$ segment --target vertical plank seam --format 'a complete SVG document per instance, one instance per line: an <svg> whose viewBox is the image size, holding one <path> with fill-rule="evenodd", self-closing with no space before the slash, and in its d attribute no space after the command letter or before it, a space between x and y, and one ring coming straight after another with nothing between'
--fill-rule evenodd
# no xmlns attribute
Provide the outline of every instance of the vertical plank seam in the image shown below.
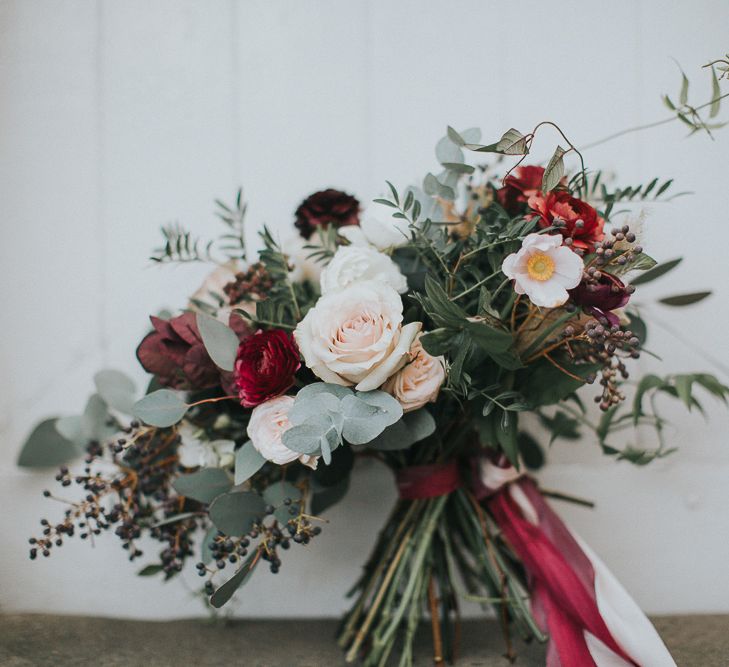
<svg viewBox="0 0 729 667"><path fill-rule="evenodd" d="M106 151L105 132L106 128L104 87L105 83L105 74L103 62L104 15L103 0L96 0L96 37L94 51L94 75L96 128L96 219L95 223L97 262L96 270L98 286L97 312L98 342L101 361L104 366L108 365L109 349L109 339L107 333L107 290L108 286L107 273L108 268L107 253L107 222L105 213L106 205L105 169Z"/></svg>
<svg viewBox="0 0 729 667"><path fill-rule="evenodd" d="M239 23L238 0L230 0L229 7L229 14L230 30L229 34L230 44L230 102L231 124L230 129L232 136L230 141L231 147L231 168L232 184L234 188L241 187L240 178L241 180L240 121L241 106L240 101L240 55L238 46L239 36Z"/></svg>

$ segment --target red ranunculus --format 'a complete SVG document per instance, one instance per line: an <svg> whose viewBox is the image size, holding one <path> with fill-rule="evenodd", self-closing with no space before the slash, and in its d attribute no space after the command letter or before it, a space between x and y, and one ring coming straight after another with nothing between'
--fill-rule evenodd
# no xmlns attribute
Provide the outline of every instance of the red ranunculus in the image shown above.
<svg viewBox="0 0 729 667"><path fill-rule="evenodd" d="M573 247L590 252L594 249L594 244L601 241L604 236L603 228L604 221L593 207L581 200L572 196L567 191L552 191L546 194L538 193L529 197L527 205L539 215L539 227L545 228L553 225L558 222L565 224L561 231L562 235L573 239Z"/></svg>
<svg viewBox="0 0 729 667"><path fill-rule="evenodd" d="M137 348L137 357L144 369L155 376L163 386L183 390L198 390L228 384L226 374L218 369L207 353L197 326L195 313L186 312L181 315L167 320L152 316L151 320L154 330L145 336ZM241 340L249 335L250 331L241 317L231 315L231 325Z"/></svg>
<svg viewBox="0 0 729 667"><path fill-rule="evenodd" d="M624 283L617 277L602 271L599 280L590 282L584 281L574 289L570 291L571 298L574 303L583 307L586 312L594 316L605 316L611 324L618 324L618 319L611 311L626 305L630 296Z"/></svg>
<svg viewBox="0 0 729 667"><path fill-rule="evenodd" d="M516 168L504 181L504 186L496 191L497 200L510 215L516 215L525 209L529 197L541 192L544 168L539 166L522 166Z"/></svg>
<svg viewBox="0 0 729 667"><path fill-rule="evenodd" d="M344 192L334 189L327 189L315 193L306 198L297 209L295 213L296 218L295 225L302 237L309 239L317 227L326 227L330 225L337 227L359 224L359 201L354 197Z"/></svg>
<svg viewBox="0 0 729 667"><path fill-rule="evenodd" d="M241 403L244 407L253 407L282 394L293 385L295 372L300 368L300 358L298 349L291 336L282 330L274 329L258 332L241 343L238 352L234 370L234 378Z"/></svg>

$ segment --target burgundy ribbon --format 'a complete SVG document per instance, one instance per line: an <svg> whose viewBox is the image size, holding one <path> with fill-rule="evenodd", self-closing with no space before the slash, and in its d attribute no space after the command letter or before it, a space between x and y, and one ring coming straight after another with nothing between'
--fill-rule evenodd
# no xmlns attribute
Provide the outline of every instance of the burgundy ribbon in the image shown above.
<svg viewBox="0 0 729 667"><path fill-rule="evenodd" d="M461 480L457 461L453 460L447 463L407 467L396 472L396 482L400 498L408 500L431 498L448 494L461 487Z"/></svg>

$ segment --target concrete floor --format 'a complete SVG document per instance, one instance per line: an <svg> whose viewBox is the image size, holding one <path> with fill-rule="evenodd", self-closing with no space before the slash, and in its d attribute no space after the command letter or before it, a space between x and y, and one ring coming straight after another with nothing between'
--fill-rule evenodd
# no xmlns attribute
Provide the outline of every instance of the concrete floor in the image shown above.
<svg viewBox="0 0 729 667"><path fill-rule="evenodd" d="M147 667L203 667L215 665L243 665L247 667L315 667L344 665L343 658L334 641L336 621L213 621L197 620L168 622L124 621L95 618L34 615L7 615L0 618L0 665L7 667L51 666L62 667L93 665L99 667L143 665ZM690 616L686 617L661 617L654 619L657 628L671 650L679 667L726 667L729 663L729 616ZM459 667L507 667L508 663L502 656L503 642L497 623L491 621L467 621L463 628ZM519 644L517 666L524 667L543 665L544 654L542 646ZM415 664L424 666L433 664L428 628L422 628Z"/></svg>

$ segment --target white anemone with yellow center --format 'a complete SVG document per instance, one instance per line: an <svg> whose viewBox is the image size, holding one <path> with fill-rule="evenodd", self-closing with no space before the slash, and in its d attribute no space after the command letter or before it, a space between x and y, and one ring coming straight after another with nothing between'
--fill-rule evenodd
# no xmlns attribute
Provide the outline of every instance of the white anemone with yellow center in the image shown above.
<svg viewBox="0 0 729 667"><path fill-rule="evenodd" d="M519 251L506 257L502 265L502 270L508 278L514 280L514 288L517 294L526 294L535 305L540 307L553 308L563 305L568 299L568 290L577 287L581 280L584 268L583 260L574 252L563 244L562 235L549 235L532 233L525 238Z"/></svg>

